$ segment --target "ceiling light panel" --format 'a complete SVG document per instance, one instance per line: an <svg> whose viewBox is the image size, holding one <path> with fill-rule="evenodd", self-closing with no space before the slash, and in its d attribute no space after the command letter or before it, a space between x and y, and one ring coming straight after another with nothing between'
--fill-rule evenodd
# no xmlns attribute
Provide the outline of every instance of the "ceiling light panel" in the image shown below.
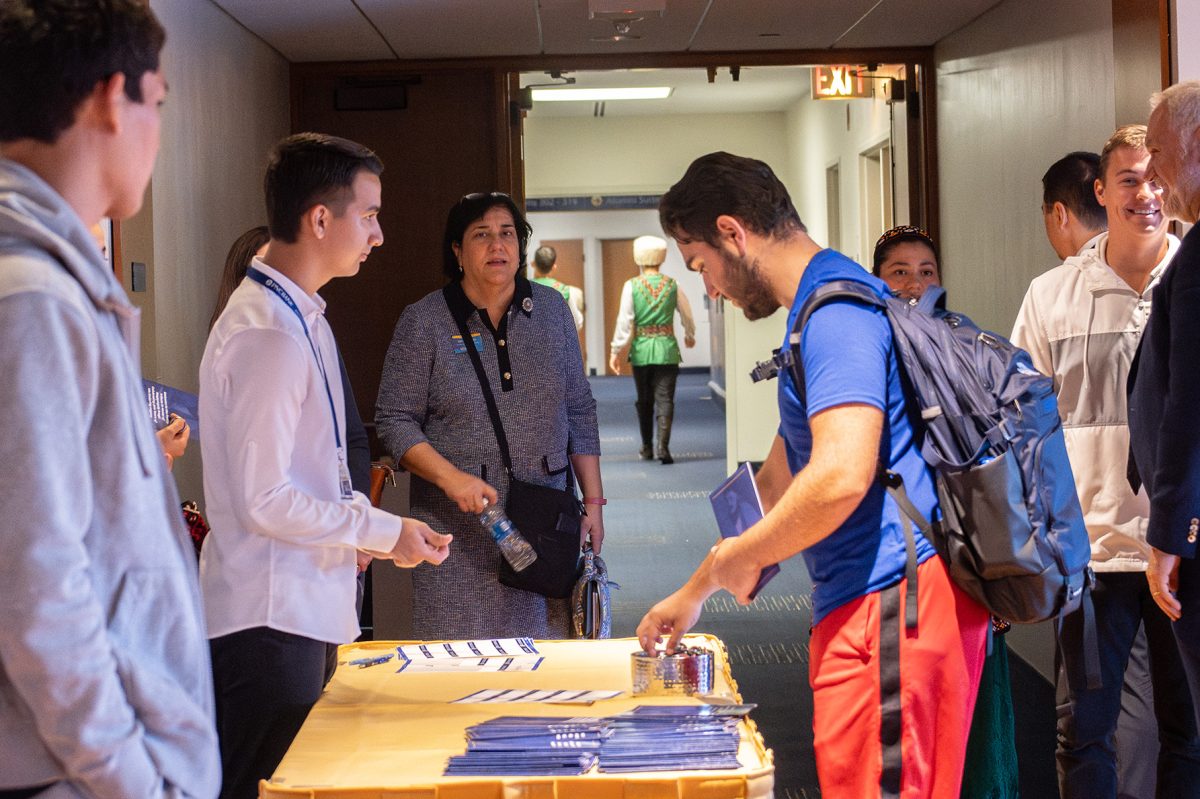
<svg viewBox="0 0 1200 799"><path fill-rule="evenodd" d="M600 102L627 100L661 100L670 96L672 88L663 86L651 87L578 88L561 89L547 88L532 88L532 99L536 102L567 102L571 101Z"/></svg>

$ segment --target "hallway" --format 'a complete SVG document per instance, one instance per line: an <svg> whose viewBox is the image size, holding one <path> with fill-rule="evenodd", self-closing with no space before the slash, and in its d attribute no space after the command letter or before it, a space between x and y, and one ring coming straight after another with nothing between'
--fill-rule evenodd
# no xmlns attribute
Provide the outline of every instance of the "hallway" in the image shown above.
<svg viewBox="0 0 1200 799"><path fill-rule="evenodd" d="M707 373L688 373L679 375L671 450L676 462L670 466L640 460L632 378L626 377L593 377L590 382L598 405L606 497L606 546L602 552L611 576L622 588L613 592L613 637L633 636L643 614L652 604L680 586L706 554L717 534L707 495L725 476L724 409L707 388ZM745 701L759 704L752 716L775 757L777 799L809 799L820 796L812 751L812 703L807 674L811 584L800 556L789 561L751 606L741 607L724 591L711 597L694 631L714 634L726 643L734 675ZM1027 799L1050 799L1057 796L1054 773L1054 704L1052 688L1018 657L1010 657L1021 777L1021 796Z"/></svg>

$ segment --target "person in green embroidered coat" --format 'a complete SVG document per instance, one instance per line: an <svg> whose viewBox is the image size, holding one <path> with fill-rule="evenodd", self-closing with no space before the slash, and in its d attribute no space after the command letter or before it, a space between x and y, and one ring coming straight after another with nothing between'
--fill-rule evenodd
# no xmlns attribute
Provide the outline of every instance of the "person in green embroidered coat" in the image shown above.
<svg viewBox="0 0 1200 799"><path fill-rule="evenodd" d="M694 347L695 329L690 304L674 279L659 272L667 251L666 241L656 236L641 236L634 241L634 259L643 272L624 283L616 326L610 347L609 368L620 375L619 354L632 339L628 359L631 364L637 393L636 405L642 442L640 456L647 460L654 459L653 432L656 418L658 435L657 458L664 464L674 463L669 448L673 417L675 388L681 356L674 330L674 318L677 312L683 325L685 346Z"/></svg>
<svg viewBox="0 0 1200 799"><path fill-rule="evenodd" d="M583 293L581 289L562 282L550 276L557 264L557 251L551 246L542 246L535 251L533 262L534 277L530 281L547 286L559 292L567 303L571 311L577 331L581 330L584 322L584 308Z"/></svg>

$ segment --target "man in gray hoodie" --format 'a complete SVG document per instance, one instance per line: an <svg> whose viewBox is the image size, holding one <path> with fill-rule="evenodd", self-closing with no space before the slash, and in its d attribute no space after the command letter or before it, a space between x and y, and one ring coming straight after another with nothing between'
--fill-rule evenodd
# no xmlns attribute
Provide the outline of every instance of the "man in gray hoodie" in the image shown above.
<svg viewBox="0 0 1200 799"><path fill-rule="evenodd" d="M214 797L220 784L210 669L191 545L181 524L178 500L155 439L139 381L138 315L96 247L88 228L105 216L124 219L138 211L158 151L159 109L167 87L158 69L165 33L142 0L82 3L65 0L4 0L0 5L0 376L0 461L5 467L0 493L0 797Z"/></svg>

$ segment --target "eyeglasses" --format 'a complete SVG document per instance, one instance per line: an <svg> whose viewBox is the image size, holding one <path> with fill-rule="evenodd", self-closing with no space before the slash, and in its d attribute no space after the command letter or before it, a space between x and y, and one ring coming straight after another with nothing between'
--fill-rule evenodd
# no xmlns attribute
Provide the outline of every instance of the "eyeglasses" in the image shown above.
<svg viewBox="0 0 1200 799"><path fill-rule="evenodd" d="M901 225L893 228L883 233L874 246L876 250L883 245L896 238L904 236L918 238L928 243L932 249L934 245L932 238L927 231L920 227L909 225Z"/></svg>

